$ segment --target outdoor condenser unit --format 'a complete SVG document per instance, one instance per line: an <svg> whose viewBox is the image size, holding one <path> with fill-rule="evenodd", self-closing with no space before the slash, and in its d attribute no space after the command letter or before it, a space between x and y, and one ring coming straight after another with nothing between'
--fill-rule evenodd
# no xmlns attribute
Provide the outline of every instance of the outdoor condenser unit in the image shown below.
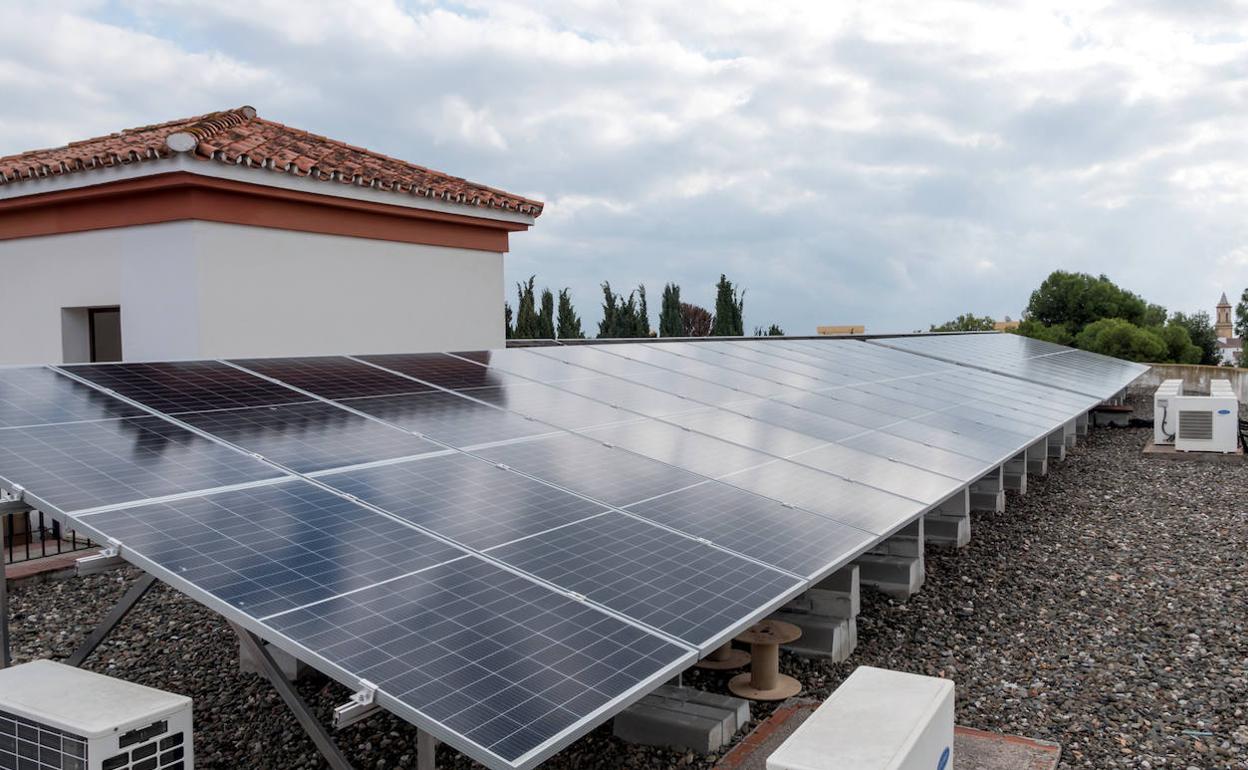
<svg viewBox="0 0 1248 770"><path fill-rule="evenodd" d="M192 699L45 660L40 660L0 670L0 770L192 770Z"/></svg>
<svg viewBox="0 0 1248 770"><path fill-rule="evenodd" d="M1183 395L1183 381L1179 379L1171 379L1163 382L1156 390L1154 396L1154 445L1174 445L1175 423L1175 415L1170 405L1171 398Z"/></svg>
<svg viewBox="0 0 1248 770"><path fill-rule="evenodd" d="M1171 398L1169 408L1173 418L1175 448L1180 451L1197 451L1229 453L1236 451L1238 434L1238 401L1233 395L1211 395L1207 396L1180 396Z"/></svg>

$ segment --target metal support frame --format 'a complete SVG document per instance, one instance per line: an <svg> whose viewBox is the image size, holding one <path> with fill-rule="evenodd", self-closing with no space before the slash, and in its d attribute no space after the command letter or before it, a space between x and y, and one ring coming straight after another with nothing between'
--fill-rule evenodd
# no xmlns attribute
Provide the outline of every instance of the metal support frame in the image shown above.
<svg viewBox="0 0 1248 770"><path fill-rule="evenodd" d="M4 573L3 546L5 536L7 515L0 511L0 669L6 668L11 664L10 641L8 619L9 618L7 588L7 578Z"/></svg>
<svg viewBox="0 0 1248 770"><path fill-rule="evenodd" d="M123 619L157 582L156 577L148 573L143 573L68 659L63 662L74 667L80 667L117 625Z"/></svg>
<svg viewBox="0 0 1248 770"><path fill-rule="evenodd" d="M3 545L6 534L7 519L9 514L20 513L26 513L34 509L22 499L8 501L0 501L0 669L8 668L12 663L7 583L2 555L4 550Z"/></svg>
<svg viewBox="0 0 1248 770"><path fill-rule="evenodd" d="M306 703L287 679L258 636L227 619L229 624L264 676L278 693L332 770L353 770L351 766L326 730L310 711Z"/></svg>
<svg viewBox="0 0 1248 770"><path fill-rule="evenodd" d="M417 770L436 770L436 751L439 741L431 734L424 730L417 729Z"/></svg>

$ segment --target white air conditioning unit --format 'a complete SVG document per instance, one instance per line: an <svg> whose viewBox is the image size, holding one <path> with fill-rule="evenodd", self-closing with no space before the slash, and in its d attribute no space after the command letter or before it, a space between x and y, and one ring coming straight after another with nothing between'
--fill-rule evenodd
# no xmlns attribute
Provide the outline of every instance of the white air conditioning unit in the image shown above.
<svg viewBox="0 0 1248 770"><path fill-rule="evenodd" d="M1170 403L1172 398L1183 395L1183 381L1179 379L1164 380L1154 393L1154 445L1174 445L1174 435L1175 431L1174 416Z"/></svg>
<svg viewBox="0 0 1248 770"><path fill-rule="evenodd" d="M36 661L0 670L0 770L54 769L63 770L190 770L193 766L192 723L192 699L48 661Z"/></svg>
<svg viewBox="0 0 1248 770"><path fill-rule="evenodd" d="M1236 451L1238 434L1238 402L1234 396L1179 396L1170 398L1169 408L1175 439L1175 448L1180 451L1197 451L1229 453Z"/></svg>

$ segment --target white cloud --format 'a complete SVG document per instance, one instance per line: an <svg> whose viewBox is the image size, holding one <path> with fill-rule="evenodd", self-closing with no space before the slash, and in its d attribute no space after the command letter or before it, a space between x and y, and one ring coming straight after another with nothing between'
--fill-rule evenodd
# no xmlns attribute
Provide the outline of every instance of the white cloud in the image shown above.
<svg viewBox="0 0 1248 770"><path fill-rule="evenodd" d="M1187 311L1207 306L1211 280L1235 294L1248 280L1244 130L1248 97L1248 16L1234 5L1168 3L1163 0L859 3L551 0L523 3L326 0L197 3L190 0L0 4L0 27L15 32L0 55L0 84L13 108L0 115L0 153L41 146L118 128L251 102L268 117L549 201L534 231L513 237L508 272L571 289L591 325L602 279L620 286L678 280L691 300L707 302L720 271L747 287L747 325L779 323L791 332L847 318L876 329L919 329L966 311L1017 316L1034 284L1055 267L1106 273L1154 301ZM1172 281L1176 259L1207 265L1213 276L1189 287Z"/></svg>

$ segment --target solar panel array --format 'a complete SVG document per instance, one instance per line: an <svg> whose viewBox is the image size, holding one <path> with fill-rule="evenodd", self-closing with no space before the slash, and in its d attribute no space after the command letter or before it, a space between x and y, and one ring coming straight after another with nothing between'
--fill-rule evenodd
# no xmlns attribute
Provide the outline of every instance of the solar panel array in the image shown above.
<svg viewBox="0 0 1248 770"><path fill-rule="evenodd" d="M373 682L380 704L490 767L529 768L1002 462L1123 388L1143 367L1005 335L852 340L782 340L552 347L461 353L96 365L0 370L0 484L102 541L113 540L127 559L353 688Z"/></svg>

